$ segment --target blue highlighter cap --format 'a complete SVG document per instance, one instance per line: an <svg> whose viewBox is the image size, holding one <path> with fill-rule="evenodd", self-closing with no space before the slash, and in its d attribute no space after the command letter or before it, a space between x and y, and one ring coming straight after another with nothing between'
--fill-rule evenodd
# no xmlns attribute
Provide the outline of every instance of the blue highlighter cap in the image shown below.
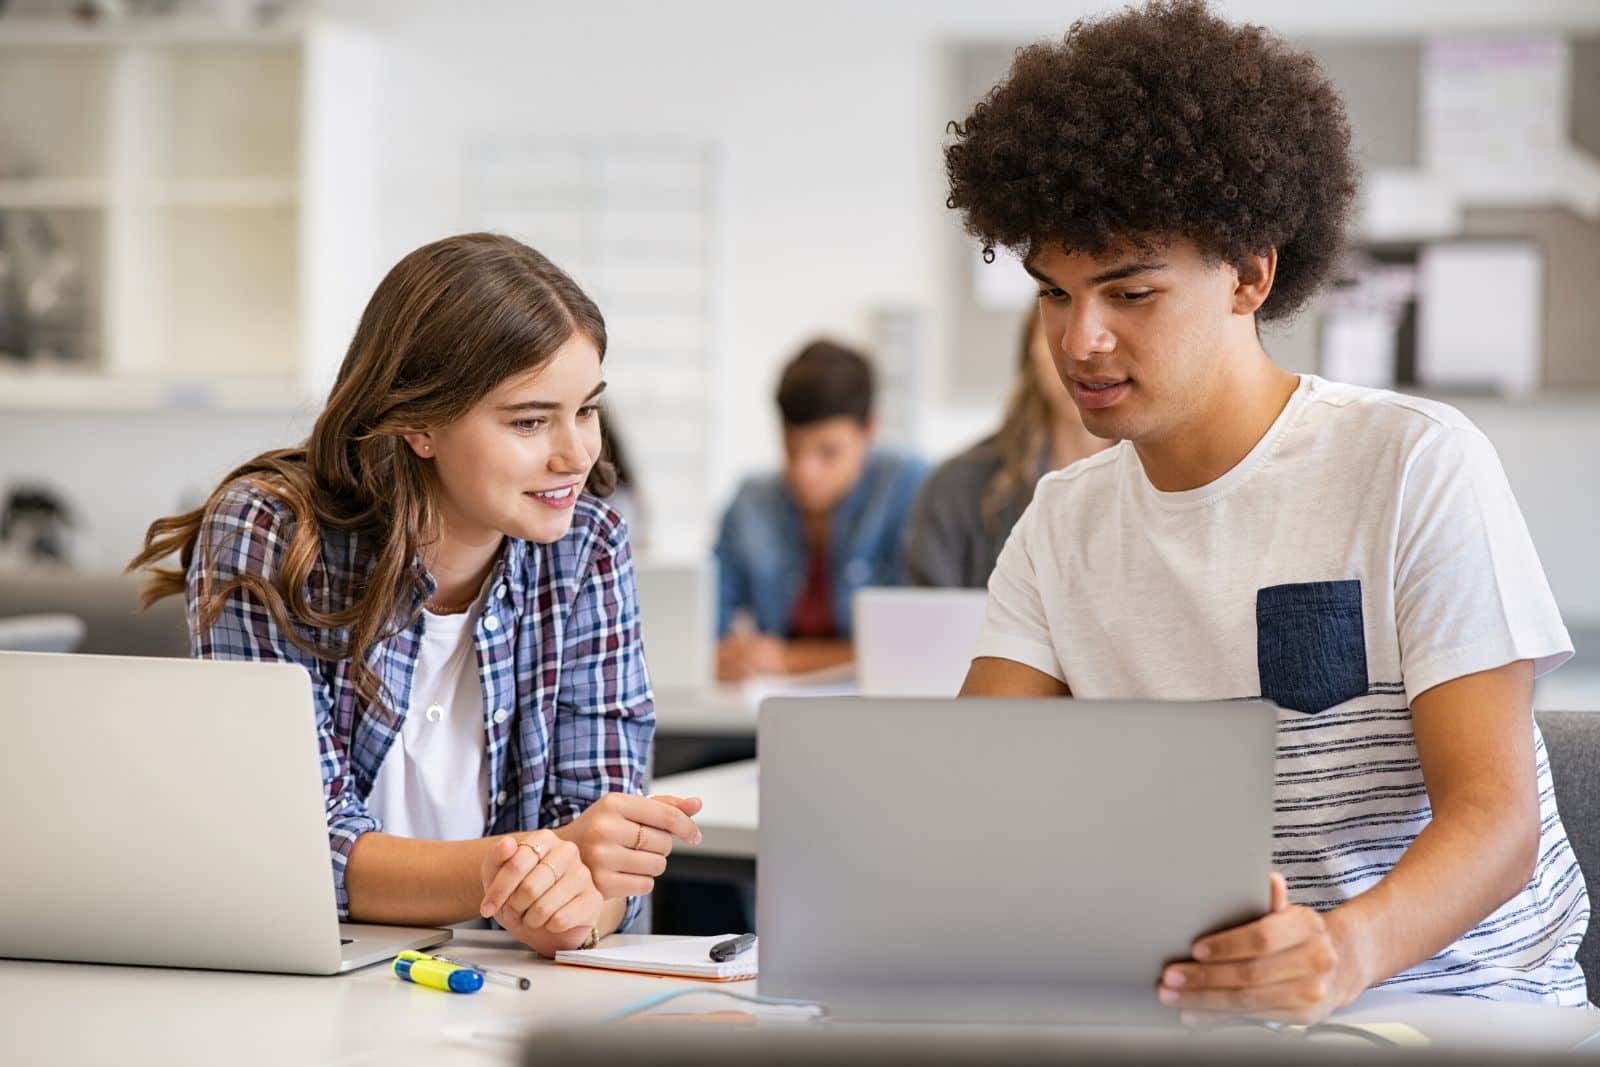
<svg viewBox="0 0 1600 1067"><path fill-rule="evenodd" d="M452 991L458 993L468 993L475 992L481 989L484 983L484 977L480 972L467 968L463 968L449 973L448 982Z"/></svg>

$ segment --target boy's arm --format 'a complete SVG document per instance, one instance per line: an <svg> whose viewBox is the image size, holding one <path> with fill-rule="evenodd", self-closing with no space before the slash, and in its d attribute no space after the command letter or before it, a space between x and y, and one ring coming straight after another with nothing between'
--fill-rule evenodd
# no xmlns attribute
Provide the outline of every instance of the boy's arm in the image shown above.
<svg viewBox="0 0 1600 1067"><path fill-rule="evenodd" d="M1159 995L1164 1002L1192 1010L1242 1012L1296 1024L1314 1022L1356 999L1366 988L1437 954L1518 893L1532 876L1541 834L1532 723L1533 664L1522 660L1435 686L1412 701L1416 748L1434 817L1379 884L1326 914L1286 904L1276 875L1273 912L1261 920L1198 940L1194 947L1195 961L1170 965L1163 974Z"/></svg>

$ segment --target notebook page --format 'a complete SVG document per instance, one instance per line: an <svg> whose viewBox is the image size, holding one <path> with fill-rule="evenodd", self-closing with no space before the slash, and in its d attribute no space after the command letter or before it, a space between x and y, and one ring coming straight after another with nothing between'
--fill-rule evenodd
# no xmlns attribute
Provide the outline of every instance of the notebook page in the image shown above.
<svg viewBox="0 0 1600 1067"><path fill-rule="evenodd" d="M758 946L754 946L733 959L719 964L709 959L711 947L734 936L730 934L705 937L690 937L610 948L602 946L594 949L561 951L556 954L556 962L688 977L725 978L754 976L757 971Z"/></svg>

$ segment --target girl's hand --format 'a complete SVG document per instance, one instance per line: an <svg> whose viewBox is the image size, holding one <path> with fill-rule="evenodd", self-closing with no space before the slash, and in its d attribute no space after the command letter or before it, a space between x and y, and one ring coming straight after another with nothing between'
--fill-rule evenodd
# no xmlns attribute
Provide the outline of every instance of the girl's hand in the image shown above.
<svg viewBox="0 0 1600 1067"><path fill-rule="evenodd" d="M611 791L600 798L572 822L552 832L576 846L601 895L606 899L648 895L654 888L654 879L664 872L675 837L691 844L701 841L701 833L691 817L703 807L699 798L682 798L660 795L645 797Z"/></svg>
<svg viewBox="0 0 1600 1067"><path fill-rule="evenodd" d="M480 870L485 894L479 910L484 917L494 917L505 929L543 956L582 945L599 921L604 901L575 845L546 830L504 836L490 846Z"/></svg>

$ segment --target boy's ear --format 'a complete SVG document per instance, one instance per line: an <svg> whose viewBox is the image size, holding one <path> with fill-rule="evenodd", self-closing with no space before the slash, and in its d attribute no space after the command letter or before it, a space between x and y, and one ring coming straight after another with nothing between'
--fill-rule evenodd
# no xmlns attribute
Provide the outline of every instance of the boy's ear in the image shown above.
<svg viewBox="0 0 1600 1067"><path fill-rule="evenodd" d="M1254 315L1266 301L1270 294L1275 277L1277 261L1276 248L1269 248L1266 253L1249 255L1235 265L1238 279L1233 296L1233 310L1236 315Z"/></svg>

